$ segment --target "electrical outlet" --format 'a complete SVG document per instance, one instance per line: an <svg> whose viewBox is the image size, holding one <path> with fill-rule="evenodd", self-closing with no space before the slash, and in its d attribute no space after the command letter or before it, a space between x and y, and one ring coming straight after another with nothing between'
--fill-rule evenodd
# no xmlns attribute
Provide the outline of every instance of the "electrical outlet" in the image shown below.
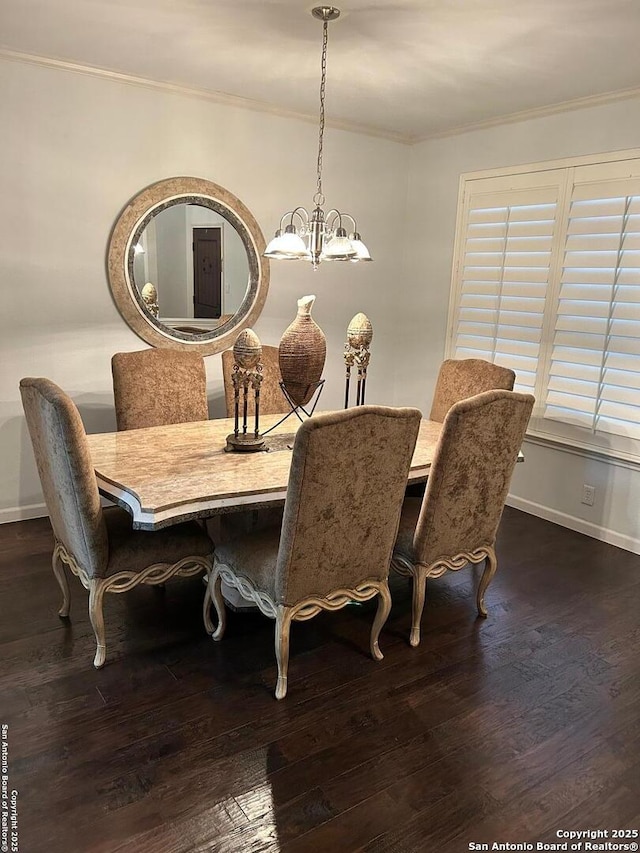
<svg viewBox="0 0 640 853"><path fill-rule="evenodd" d="M582 491L581 503L589 506L593 506L595 501L595 486L583 484Z"/></svg>

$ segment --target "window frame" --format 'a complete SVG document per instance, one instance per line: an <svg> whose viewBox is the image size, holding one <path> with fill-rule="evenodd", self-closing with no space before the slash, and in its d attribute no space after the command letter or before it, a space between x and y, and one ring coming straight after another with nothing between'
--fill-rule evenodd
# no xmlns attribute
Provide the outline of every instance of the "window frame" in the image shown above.
<svg viewBox="0 0 640 853"><path fill-rule="evenodd" d="M625 161L640 161L640 148L623 150L464 173L460 174L445 348L445 358L455 358L458 317L463 281L461 266L464 260L470 205L466 199L481 189L480 181L491 180L492 191L498 192L534 186L527 181L540 173L549 173L548 177L558 185L558 196L540 348L534 395L536 402L527 434L528 440L634 469L640 469L640 440L616 435L615 446L611 447L611 436L596 431L586 433L584 428L544 418L546 389L548 385L556 317L558 313L567 228L576 173L582 167L605 167L610 164L620 164L623 169ZM553 304L553 310L548 309L548 304Z"/></svg>

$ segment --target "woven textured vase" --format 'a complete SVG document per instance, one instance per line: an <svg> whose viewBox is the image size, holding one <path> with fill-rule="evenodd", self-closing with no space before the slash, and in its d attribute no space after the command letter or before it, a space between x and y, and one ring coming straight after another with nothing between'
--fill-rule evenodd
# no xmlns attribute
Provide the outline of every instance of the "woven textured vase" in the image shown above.
<svg viewBox="0 0 640 853"><path fill-rule="evenodd" d="M279 366L284 385L294 404L298 406L306 404L311 398L322 375L326 357L326 339L323 332L311 317L311 311L316 297L312 295L298 299L298 310L296 318L284 333L279 345Z"/></svg>

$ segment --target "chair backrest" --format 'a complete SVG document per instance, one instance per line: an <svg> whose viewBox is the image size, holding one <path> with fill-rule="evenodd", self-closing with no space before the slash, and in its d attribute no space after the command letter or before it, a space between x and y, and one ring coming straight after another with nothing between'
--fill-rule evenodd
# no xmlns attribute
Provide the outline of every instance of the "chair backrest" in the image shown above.
<svg viewBox="0 0 640 853"><path fill-rule="evenodd" d="M185 351L168 349L148 349L143 351L116 353L112 358L112 372L117 426L118 430L124 430L204 420L208 420L208 409L206 389L206 372L203 357L198 354Z"/></svg>
<svg viewBox="0 0 640 853"><path fill-rule="evenodd" d="M281 380L278 353L278 347L263 345L261 361L263 368L263 379L260 390L260 414L276 414L288 412L290 407L283 394L279 384ZM233 350L226 350L222 354L224 389L227 417L234 417L234 389L232 378L234 359ZM250 393L248 400L248 412L253 413L255 408L253 399Z"/></svg>
<svg viewBox="0 0 640 853"><path fill-rule="evenodd" d="M459 360L450 359L443 361L438 376L429 420L442 422L452 406L459 401L489 390L513 390L515 379L515 371L481 359L467 359Z"/></svg>
<svg viewBox="0 0 640 853"><path fill-rule="evenodd" d="M353 588L365 578L382 579L387 577L411 461L422 416L417 409L362 406L312 417L299 427L295 440L276 570L276 598L279 603L292 604L312 595L323 596L336 589Z"/></svg>
<svg viewBox="0 0 640 853"><path fill-rule="evenodd" d="M90 577L99 577L105 574L108 558L108 537L91 458L82 421L75 404L57 385L45 378L23 378L19 384L24 410L46 503L55 536Z"/></svg>
<svg viewBox="0 0 640 853"><path fill-rule="evenodd" d="M534 396L496 389L455 403L446 416L432 465L414 537L414 549L419 562L429 565L438 559L470 552L482 546L493 546L513 471L525 434L534 402Z"/></svg>

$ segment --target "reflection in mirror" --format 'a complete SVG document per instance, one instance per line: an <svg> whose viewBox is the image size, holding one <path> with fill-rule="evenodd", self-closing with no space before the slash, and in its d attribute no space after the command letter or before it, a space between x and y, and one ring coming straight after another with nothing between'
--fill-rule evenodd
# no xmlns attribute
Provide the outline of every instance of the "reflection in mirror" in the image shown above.
<svg viewBox="0 0 640 853"><path fill-rule="evenodd" d="M245 245L233 225L219 212L198 204L180 202L160 209L146 224L133 246L132 269L134 286L140 295L145 309L162 323L180 332L196 334L207 333L225 322L241 308L250 284L250 270Z"/></svg>

